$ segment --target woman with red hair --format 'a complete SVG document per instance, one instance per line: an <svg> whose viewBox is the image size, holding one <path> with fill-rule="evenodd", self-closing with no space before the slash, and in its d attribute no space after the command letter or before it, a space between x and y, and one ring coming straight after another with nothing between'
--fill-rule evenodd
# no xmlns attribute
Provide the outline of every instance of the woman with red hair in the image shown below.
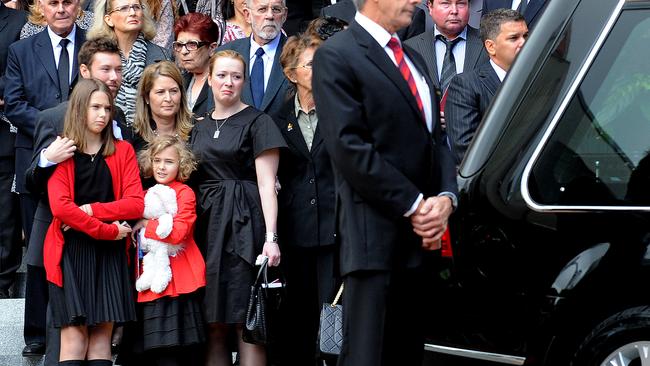
<svg viewBox="0 0 650 366"><path fill-rule="evenodd" d="M179 66L189 72L184 75L184 86L187 91L188 108L192 111L195 116L202 116L207 112L210 99L209 94L210 89L206 81L209 73L209 60L212 53L217 46L220 38L220 32L219 28L208 15L200 13L190 13L179 18L174 25L174 31L176 38L173 47Z"/></svg>

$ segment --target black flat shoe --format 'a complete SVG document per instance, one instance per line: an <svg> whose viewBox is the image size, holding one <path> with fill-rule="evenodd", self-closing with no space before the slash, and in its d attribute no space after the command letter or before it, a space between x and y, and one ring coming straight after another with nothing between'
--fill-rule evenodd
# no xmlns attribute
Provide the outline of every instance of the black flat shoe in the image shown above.
<svg viewBox="0 0 650 366"><path fill-rule="evenodd" d="M45 348L46 348L44 343L30 343L25 346L22 351L22 356L25 357L38 357L43 356L45 352Z"/></svg>

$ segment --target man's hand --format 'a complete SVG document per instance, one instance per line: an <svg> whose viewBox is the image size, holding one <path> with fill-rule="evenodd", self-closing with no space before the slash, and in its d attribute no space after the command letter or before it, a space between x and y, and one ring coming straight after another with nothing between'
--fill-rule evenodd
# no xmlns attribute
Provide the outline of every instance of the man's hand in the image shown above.
<svg viewBox="0 0 650 366"><path fill-rule="evenodd" d="M445 196L439 197L431 197L421 201L416 210L410 217L414 232L418 235L422 237L422 247L427 250L432 250L439 249L441 245L441 239L447 227L448 219L453 210L451 199Z"/></svg>
<svg viewBox="0 0 650 366"><path fill-rule="evenodd" d="M64 161L73 156L76 149L75 142L67 137L63 137L57 136L55 140L47 147L44 153L44 157L49 161L56 164L60 163Z"/></svg>

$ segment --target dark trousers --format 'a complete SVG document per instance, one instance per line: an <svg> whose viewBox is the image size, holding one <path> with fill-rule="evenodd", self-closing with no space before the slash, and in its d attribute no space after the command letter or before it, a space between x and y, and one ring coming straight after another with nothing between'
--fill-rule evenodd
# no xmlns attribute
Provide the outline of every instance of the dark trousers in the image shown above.
<svg viewBox="0 0 650 366"><path fill-rule="evenodd" d="M46 335L46 311L49 295L45 271L44 267L27 265L24 324L24 338L26 344L35 343L44 343Z"/></svg>
<svg viewBox="0 0 650 366"><path fill-rule="evenodd" d="M331 303L335 295L339 281L337 281L337 272L335 266L335 256L338 252L335 245L311 248L285 247L282 253L284 264L283 268L288 285L285 306L283 310L284 318L282 322L283 326L280 347L282 354L281 366L315 366L320 357L317 343L318 337L320 310L324 302ZM334 365L335 361L329 360L328 364Z"/></svg>
<svg viewBox="0 0 650 366"><path fill-rule="evenodd" d="M25 243L29 243L29 239L32 231L32 227L35 214L38 204L38 197L35 196L29 193L20 193L20 206L22 225L23 230L25 237Z"/></svg>
<svg viewBox="0 0 650 366"><path fill-rule="evenodd" d="M343 296L344 326L343 330L344 338L338 366L418 366L422 364L424 340L423 318L426 314L424 306L424 271L420 269L401 269L390 271L359 271L351 273L344 277L345 288Z"/></svg>
<svg viewBox="0 0 650 366"><path fill-rule="evenodd" d="M11 193L11 189L13 181L14 172L0 172L0 292L8 293L9 288L14 284L16 272L20 266L22 255L21 226L19 212L19 195Z"/></svg>

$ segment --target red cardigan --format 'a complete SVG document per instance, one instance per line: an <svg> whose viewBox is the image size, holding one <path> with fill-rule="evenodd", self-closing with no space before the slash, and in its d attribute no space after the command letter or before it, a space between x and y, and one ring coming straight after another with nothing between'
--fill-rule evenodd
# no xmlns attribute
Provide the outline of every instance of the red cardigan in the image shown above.
<svg viewBox="0 0 650 366"><path fill-rule="evenodd" d="M175 296L192 292L206 285L205 262L193 238L194 226L196 219L196 201L194 191L183 183L173 181L167 185L176 192L178 210L173 219L173 227L171 233L164 239L159 238L156 233L159 221L154 219L149 220L145 230L145 237L158 240L170 244L184 244L184 249L177 253L176 256L170 257L170 265L172 272L172 278L165 291L159 294L146 290L138 293L138 302L148 302L166 296Z"/></svg>
<svg viewBox="0 0 650 366"><path fill-rule="evenodd" d="M44 244L44 264L46 272L47 280L60 287L64 286L60 263L63 251L64 241L61 225L65 224L78 231L83 232L97 240L114 240L118 233L118 228L111 223L116 220L131 220L140 218L144 210L144 198L135 153L132 146L128 143L123 141L115 141L116 149L113 155L104 158L111 173L115 201L106 203L95 203L91 204L93 216L89 216L80 209L74 202L74 159L69 159L59 164L48 182L48 194L50 206L53 216L52 222L47 232Z"/></svg>

